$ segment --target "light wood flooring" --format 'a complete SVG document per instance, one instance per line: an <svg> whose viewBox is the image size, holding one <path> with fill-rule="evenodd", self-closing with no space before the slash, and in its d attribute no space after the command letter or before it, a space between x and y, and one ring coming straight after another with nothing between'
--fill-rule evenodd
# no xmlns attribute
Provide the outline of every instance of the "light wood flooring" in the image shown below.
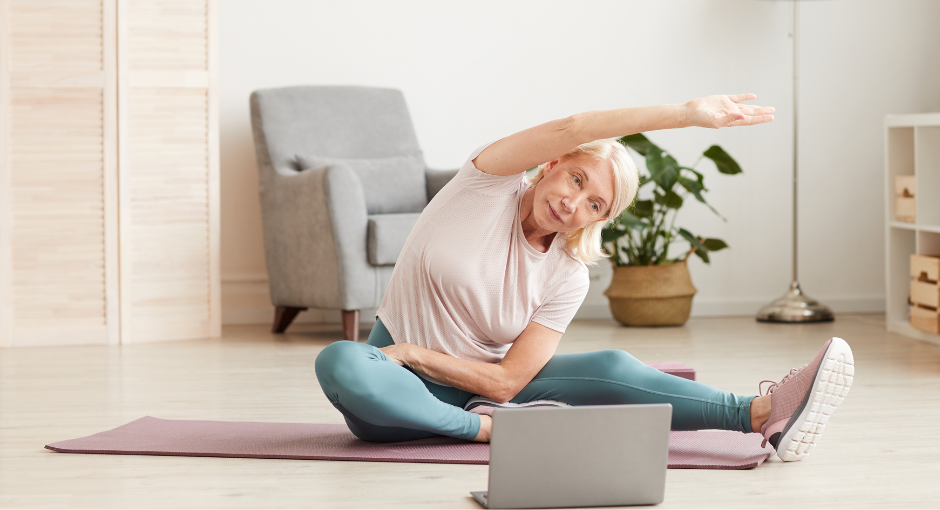
<svg viewBox="0 0 940 510"><path fill-rule="evenodd" d="M286 335L271 335L265 326L224 327L223 338L112 347L96 346L21 348L0 351L0 507L73 508L245 508L478 508L468 492L487 489L487 466L140 456L60 454L43 449L46 443L98 433L147 415L172 419L344 423L340 414L329 404L319 387L312 367L319 350L340 337L339 325L294 325ZM748 317L695 319L680 328L623 328L610 321L575 321L563 338L559 352L623 348L643 360L676 360L697 368L699 381L741 394L755 394L761 379L779 380L790 368L806 364L829 336L842 336L853 346L857 377L846 400L833 416L816 450L805 461L785 464L774 458L752 471L668 470L664 508L940 507L940 346L887 333L881 315L842 315L830 324L802 325L761 324Z"/></svg>

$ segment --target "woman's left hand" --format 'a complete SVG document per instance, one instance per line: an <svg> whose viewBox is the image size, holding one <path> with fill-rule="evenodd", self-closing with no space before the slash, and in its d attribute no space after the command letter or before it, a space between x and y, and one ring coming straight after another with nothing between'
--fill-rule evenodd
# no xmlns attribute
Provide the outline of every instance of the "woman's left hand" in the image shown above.
<svg viewBox="0 0 940 510"><path fill-rule="evenodd" d="M395 344L384 347L380 349L390 360L401 366L407 366L408 362L408 355L413 347L416 347L413 344L404 343L400 344Z"/></svg>
<svg viewBox="0 0 940 510"><path fill-rule="evenodd" d="M739 105L740 102L757 98L755 94L743 94L739 95L715 95L697 99L687 102L683 106L684 125L717 129L724 127L753 125L772 121L775 109L771 107L762 107L751 105Z"/></svg>

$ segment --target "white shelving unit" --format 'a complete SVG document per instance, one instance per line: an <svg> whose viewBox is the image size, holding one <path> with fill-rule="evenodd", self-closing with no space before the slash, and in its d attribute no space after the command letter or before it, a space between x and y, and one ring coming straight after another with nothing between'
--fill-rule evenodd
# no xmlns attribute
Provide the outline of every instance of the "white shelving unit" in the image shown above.
<svg viewBox="0 0 940 510"><path fill-rule="evenodd" d="M909 260L911 254L940 255L940 113L928 114L888 115L885 119L885 132L886 254L886 323L889 331L940 345L940 335L935 335L915 329L910 325L908 299L910 292ZM896 212L895 176L914 175L916 180L916 223L899 221Z"/></svg>

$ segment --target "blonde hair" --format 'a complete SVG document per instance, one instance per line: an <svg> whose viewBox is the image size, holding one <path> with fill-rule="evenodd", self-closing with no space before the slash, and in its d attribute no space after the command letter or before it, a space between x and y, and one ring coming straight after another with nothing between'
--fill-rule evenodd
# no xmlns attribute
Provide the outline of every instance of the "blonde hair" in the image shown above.
<svg viewBox="0 0 940 510"><path fill-rule="evenodd" d="M614 174L614 195L607 218L611 222L634 201L639 185L639 174L636 166L623 145L613 140L601 139L580 145L560 158L559 162L581 156L610 163ZM580 229L566 233L568 246L577 259L588 265L596 265L597 261L612 256L603 250L601 236L607 222L595 221ZM543 177L543 171L547 163L539 166L536 174L528 180L533 188Z"/></svg>

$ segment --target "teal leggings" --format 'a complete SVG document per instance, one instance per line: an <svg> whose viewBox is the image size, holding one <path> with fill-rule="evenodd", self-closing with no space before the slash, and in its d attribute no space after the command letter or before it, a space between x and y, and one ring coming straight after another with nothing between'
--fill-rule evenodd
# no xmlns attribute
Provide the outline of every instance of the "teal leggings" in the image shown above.
<svg viewBox="0 0 940 510"><path fill-rule="evenodd" d="M366 344L342 340L329 345L318 355L315 364L317 378L329 401L342 413L349 428L360 439L377 442L391 442L428 438L441 435L470 440L479 434L480 420L478 415L461 409L474 393L426 381L411 370L392 361L379 349L394 343L386 327L377 319ZM754 397L738 396L700 383L664 373L643 363L624 351L612 349L594 352L554 355L538 374L510 402L519 403L547 399L574 405L597 405L670 403L673 407L672 430L720 429L750 432L750 404Z"/></svg>

